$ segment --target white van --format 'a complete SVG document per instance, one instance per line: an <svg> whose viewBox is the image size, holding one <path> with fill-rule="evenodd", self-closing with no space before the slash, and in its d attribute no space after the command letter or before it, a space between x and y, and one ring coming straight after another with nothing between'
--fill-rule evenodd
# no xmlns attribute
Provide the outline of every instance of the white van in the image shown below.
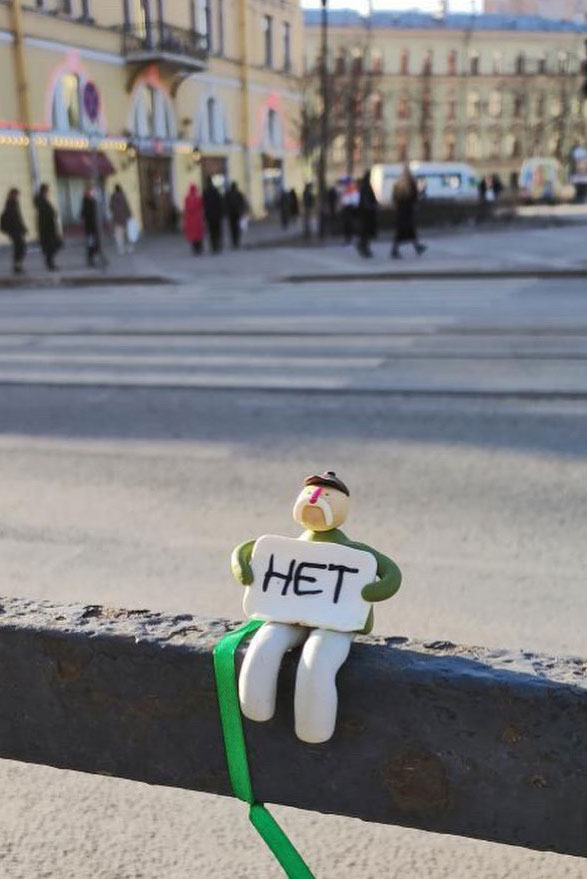
<svg viewBox="0 0 587 879"><path fill-rule="evenodd" d="M448 199L458 201L476 201L478 197L478 185L479 179L473 167L465 163L453 162L427 162L411 161L410 166L411 173L415 177L422 196L428 199ZM381 204L388 204L392 202L394 184L403 170L404 164L394 164L388 165L378 164L373 166L371 173L371 181L376 197Z"/></svg>

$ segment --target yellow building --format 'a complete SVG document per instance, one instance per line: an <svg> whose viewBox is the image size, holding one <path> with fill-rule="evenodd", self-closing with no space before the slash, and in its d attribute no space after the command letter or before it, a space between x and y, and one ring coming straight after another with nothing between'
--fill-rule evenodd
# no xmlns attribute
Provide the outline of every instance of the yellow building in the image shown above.
<svg viewBox="0 0 587 879"><path fill-rule="evenodd" d="M351 126L349 112L335 105L331 107L332 142L329 165L330 179L351 172L356 175L375 162L393 163L407 160L467 160L481 173L498 173L506 184L515 179L525 156L555 156L565 163L573 146L587 143L587 104L581 97L581 69L587 25L543 19L516 19L511 16L377 12L367 19L348 9L329 13L329 66L333 95L355 93L355 117ZM305 63L318 91L320 51L320 12L305 12ZM341 77L345 88L336 90L337 77ZM353 131L353 143L349 143L348 131Z"/></svg>
<svg viewBox="0 0 587 879"><path fill-rule="evenodd" d="M3 83L0 116L0 177L4 195L10 186L19 187L25 223L34 230L32 198L40 182L47 182L65 227L78 222L81 198L89 177L99 175L106 197L117 181L123 186L135 215L147 230L171 227L191 181L200 184L210 175L220 187L235 179L247 197L254 215L261 216L273 205L281 186L300 188L302 172L298 146L299 80L302 64L302 20L297 0L33 0L0 3L0 75Z"/></svg>

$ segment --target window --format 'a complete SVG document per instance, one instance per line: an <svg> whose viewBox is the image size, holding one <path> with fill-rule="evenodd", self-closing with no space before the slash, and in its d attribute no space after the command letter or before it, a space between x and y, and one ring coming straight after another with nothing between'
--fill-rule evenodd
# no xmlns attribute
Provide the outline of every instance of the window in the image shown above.
<svg viewBox="0 0 587 879"><path fill-rule="evenodd" d="M211 97L207 99L206 105L208 132L208 141L215 145L218 141L218 136L216 120L217 116L216 103L215 98Z"/></svg>
<svg viewBox="0 0 587 879"><path fill-rule="evenodd" d="M224 55L224 0L217 0L217 51L219 55Z"/></svg>
<svg viewBox="0 0 587 879"><path fill-rule="evenodd" d="M427 50L424 57L422 68L422 74L425 76L429 76L432 74L433 58L433 54L431 50Z"/></svg>
<svg viewBox="0 0 587 879"><path fill-rule="evenodd" d="M283 132L281 120L278 113L273 109L269 109L267 114L266 127L266 143L269 149L278 151L283 149Z"/></svg>
<svg viewBox="0 0 587 879"><path fill-rule="evenodd" d="M78 76L74 73L65 73L60 78L56 86L53 99L53 108L52 115L53 127L57 130L62 131L81 130L82 124L80 93L80 82Z"/></svg>
<svg viewBox="0 0 587 879"><path fill-rule="evenodd" d="M490 158L495 159L499 159L501 154L501 135L499 131L495 131L491 133L489 145Z"/></svg>
<svg viewBox="0 0 587 879"><path fill-rule="evenodd" d="M264 15L262 20L264 43L264 63L266 67L271 68L273 67L273 17L269 15Z"/></svg>
<svg viewBox="0 0 587 879"><path fill-rule="evenodd" d="M431 143L427 138L423 138L421 142L421 157L422 161L431 161L432 155Z"/></svg>
<svg viewBox="0 0 587 879"><path fill-rule="evenodd" d="M335 65L335 74L340 75L344 75L346 71L346 55L344 50L340 50L336 56Z"/></svg>
<svg viewBox="0 0 587 879"><path fill-rule="evenodd" d="M456 50L451 50L448 54L447 67L447 71L448 75L457 75L457 60L458 58Z"/></svg>
<svg viewBox="0 0 587 879"><path fill-rule="evenodd" d="M526 68L526 61L525 57L523 53L519 53L516 58L515 65L515 73L519 75L524 75Z"/></svg>
<svg viewBox="0 0 587 879"><path fill-rule="evenodd" d="M381 51L376 49L377 50L373 50L371 58L371 69L374 74L381 74L383 71L383 56Z"/></svg>
<svg viewBox="0 0 587 879"><path fill-rule="evenodd" d="M557 70L559 74L563 74L568 72L569 60L568 52L560 51L559 50L557 58Z"/></svg>
<svg viewBox="0 0 587 879"><path fill-rule="evenodd" d="M513 114L516 119L521 118L524 112L525 104L524 95L516 93L513 97Z"/></svg>
<svg viewBox="0 0 587 879"><path fill-rule="evenodd" d="M384 140L381 131L379 131L374 135L373 145L374 161L378 163L383 162L384 158Z"/></svg>
<svg viewBox="0 0 587 879"><path fill-rule="evenodd" d="M453 161L456 157L456 136L452 133L446 133L444 136L444 161Z"/></svg>
<svg viewBox="0 0 587 879"><path fill-rule="evenodd" d="M408 153L408 146L407 139L402 136L398 137L396 153L398 162L403 162L407 161Z"/></svg>
<svg viewBox="0 0 587 879"><path fill-rule="evenodd" d="M73 15L73 0L61 0L58 8L61 13L68 15Z"/></svg>
<svg viewBox="0 0 587 879"><path fill-rule="evenodd" d="M478 75L480 71L480 62L479 53L475 51L470 53L469 58L469 69L471 75Z"/></svg>
<svg viewBox="0 0 587 879"><path fill-rule="evenodd" d="M211 0L204 0L204 8L205 30L206 39L207 47L208 51L212 51L212 13Z"/></svg>
<svg viewBox="0 0 587 879"><path fill-rule="evenodd" d="M480 95L478 91L470 91L467 95L467 118L472 120L480 118Z"/></svg>
<svg viewBox="0 0 587 879"><path fill-rule="evenodd" d="M289 22L283 22L283 68L286 72L291 70L291 27Z"/></svg>
<svg viewBox="0 0 587 879"><path fill-rule="evenodd" d="M547 60L544 54L538 59L538 74L547 74Z"/></svg>
<svg viewBox="0 0 587 879"><path fill-rule="evenodd" d="M196 33L206 38L206 43L208 39L208 34L209 16L208 14L209 6L206 0L192 0L191 9L191 20L192 30Z"/></svg>
<svg viewBox="0 0 587 879"><path fill-rule="evenodd" d="M363 69L363 55L361 49L355 47L352 54L352 73L357 76L361 74Z"/></svg>
<svg viewBox="0 0 587 879"><path fill-rule="evenodd" d="M519 139L517 138L511 132L505 135L504 142L504 152L508 158L512 158L519 157L521 152Z"/></svg>
<svg viewBox="0 0 587 879"><path fill-rule="evenodd" d="M482 156L482 150L481 139L477 131L472 131L467 133L466 142L466 152L467 158L474 159L480 159Z"/></svg>
<svg viewBox="0 0 587 879"><path fill-rule="evenodd" d="M501 52L497 51L493 53L493 74L501 74L503 71L503 56Z"/></svg>
<svg viewBox="0 0 587 879"><path fill-rule="evenodd" d="M409 54L408 50L404 49L400 55L400 60L399 71L401 75L408 75L409 71Z"/></svg>
<svg viewBox="0 0 587 879"><path fill-rule="evenodd" d="M381 95L375 93L372 97L372 105L373 119L378 122L382 120L383 116L383 103Z"/></svg>
<svg viewBox="0 0 587 879"><path fill-rule="evenodd" d="M133 133L137 136L143 138L169 138L175 136L176 126L172 107L164 92L150 85L139 86L135 99L134 110Z"/></svg>
<svg viewBox="0 0 587 879"><path fill-rule="evenodd" d="M502 97L500 91L495 90L490 93L488 105L489 113L492 117L499 117L502 112Z"/></svg>
<svg viewBox="0 0 587 879"><path fill-rule="evenodd" d="M397 117L400 119L408 119L410 116L410 104L409 99L407 95L401 95L398 97L397 112Z"/></svg>
<svg viewBox="0 0 587 879"><path fill-rule="evenodd" d="M562 103L561 99L559 95L553 95L551 99L550 106L550 115L554 117L560 116L562 111Z"/></svg>

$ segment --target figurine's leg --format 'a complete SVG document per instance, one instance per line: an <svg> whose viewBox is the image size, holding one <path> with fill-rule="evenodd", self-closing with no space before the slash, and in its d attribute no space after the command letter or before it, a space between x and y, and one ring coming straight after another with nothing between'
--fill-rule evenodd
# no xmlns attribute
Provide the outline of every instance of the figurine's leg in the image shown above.
<svg viewBox="0 0 587 879"><path fill-rule="evenodd" d="M239 696L243 714L251 720L260 722L270 720L275 711L277 683L280 666L285 653L302 642L307 633L307 629L300 626L280 623L268 622L256 632L246 652L239 677Z"/></svg>
<svg viewBox="0 0 587 879"><path fill-rule="evenodd" d="M294 707L295 711L295 731L300 739L309 743L318 743L327 741L333 735L336 723L338 698L336 684L336 674L347 657L355 633L337 632L329 630L314 629L310 634L304 646L297 670Z"/></svg>

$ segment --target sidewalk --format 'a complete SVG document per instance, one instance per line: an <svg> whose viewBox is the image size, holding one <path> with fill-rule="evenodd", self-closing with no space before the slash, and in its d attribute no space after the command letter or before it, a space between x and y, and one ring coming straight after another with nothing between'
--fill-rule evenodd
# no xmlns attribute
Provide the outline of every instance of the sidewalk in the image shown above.
<svg viewBox="0 0 587 879"><path fill-rule="evenodd" d="M0 289L15 288L73 286L157 284L166 283L181 283L192 279L197 266L207 274L217 270L228 260L231 266L248 252L297 244L301 242L302 223L292 224L285 230L275 221L268 220L252 223L243 235L241 251L235 251L229 246L227 229L224 240L225 251L213 256L205 250L198 263L181 232L142 236L132 254L121 256L116 252L112 236L106 235L104 250L107 262L106 267L87 268L84 239L80 236L67 238L63 250L56 256L57 272L47 271L38 243L33 242L28 246L24 276L14 276L11 271L12 249L8 244L0 245Z"/></svg>
<svg viewBox="0 0 587 879"><path fill-rule="evenodd" d="M253 279L261 292L265 284L280 282L316 283L370 280L395 281L425 278L542 277L584 277L587 273L587 225L579 223L561 226L481 228L456 228L421 232L428 248L424 256L416 257L410 244L402 247L402 259L391 261L389 232L373 245L373 259L362 259L354 246L345 247L339 239L328 239L322 243L312 240L307 247L301 240L299 226L284 231L274 223L265 222L253 225L244 236L242 250L236 251L228 248L216 256L208 253L196 256L180 234L146 236L140 240L133 254L121 257L115 252L111 238L106 241L107 268L86 268L84 247L82 238L70 240L57 259L59 272L47 272L38 246L31 246L25 265L27 276L15 278L10 271L11 255L8 247L0 255L0 289L10 290L34 288L167 285L214 286L237 290L243 278Z"/></svg>

